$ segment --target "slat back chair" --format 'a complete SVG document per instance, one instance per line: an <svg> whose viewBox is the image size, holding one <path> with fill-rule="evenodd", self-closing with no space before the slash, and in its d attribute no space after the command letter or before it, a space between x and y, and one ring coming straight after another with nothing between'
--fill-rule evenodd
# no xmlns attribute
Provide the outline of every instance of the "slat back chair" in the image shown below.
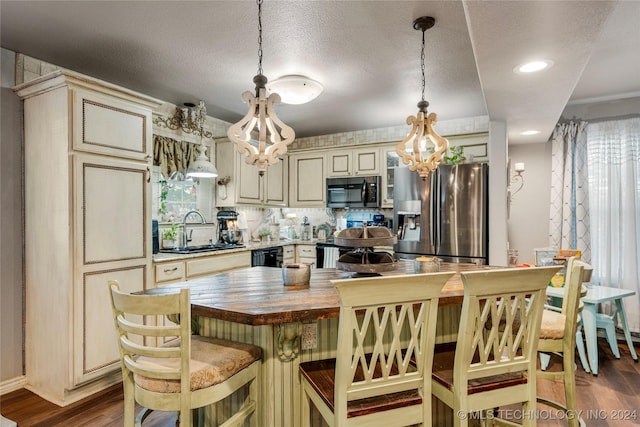
<svg viewBox="0 0 640 427"><path fill-rule="evenodd" d="M454 410L454 426L467 426L470 418L486 415L486 411L505 405L521 403L524 411L536 411L536 360L538 335L545 301L545 289L554 273L560 270L559 266L545 267L501 269L461 273L464 289L464 296L457 340L453 349L451 345L437 346L434 361L432 389L434 396ZM535 425L535 417L524 417L523 425Z"/></svg>
<svg viewBox="0 0 640 427"><path fill-rule="evenodd" d="M332 281L340 297L340 313L336 359L300 363L303 398L302 406L303 425L309 425L311 401L329 426L402 426L418 424L431 426L431 400L430 381L439 295L444 285L455 273L439 273L384 277L363 278Z"/></svg>
<svg viewBox="0 0 640 427"><path fill-rule="evenodd" d="M565 394L565 404L538 396L538 401L555 408L565 411L568 424L572 427L584 425L584 421L580 418L577 406L575 376L575 352L577 335L581 340L582 338L578 331L582 306L580 299L583 293L584 272L592 269L589 265L571 256L567 261L566 271L565 290L562 307L562 312L553 311L548 309L544 311L538 347L538 351L562 356L562 370L555 372L539 370L536 377L563 381Z"/></svg>
<svg viewBox="0 0 640 427"><path fill-rule="evenodd" d="M108 281L121 358L124 395L124 423L125 427L140 426L149 413L154 410L178 412L180 427L190 427L192 423L192 410L220 401L244 386L248 388L247 397L236 412L221 425L225 426L238 425L242 420L251 418L251 426L258 426L259 417L257 413L258 383L261 361L261 349L252 345L224 340L191 335L191 315L189 293L188 289L181 289L179 293L159 295L134 295L121 292L117 281ZM156 325L144 323L144 318L172 316L179 324ZM145 408L135 417L135 406L136 402Z"/></svg>

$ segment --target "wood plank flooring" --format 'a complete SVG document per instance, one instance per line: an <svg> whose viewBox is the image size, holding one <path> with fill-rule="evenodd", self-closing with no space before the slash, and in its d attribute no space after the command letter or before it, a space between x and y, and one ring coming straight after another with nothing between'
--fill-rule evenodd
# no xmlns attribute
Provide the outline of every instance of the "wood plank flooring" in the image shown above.
<svg viewBox="0 0 640 427"><path fill-rule="evenodd" d="M627 345L620 341L621 360L616 360L603 338L598 341L600 360L598 377L585 373L579 365L576 374L578 405L587 426L592 427L625 427L640 426L640 363L635 363L629 353ZM61 408L24 389L0 396L0 411L2 415L17 422L19 427L48 427L59 426L72 427L89 426L93 427L122 426L123 399L121 386L117 385L80 402ZM539 380L537 394L563 402L564 398L563 386L559 381ZM538 427L566 426L566 421L562 419L550 408L539 405ZM144 427L175 427L176 414L155 412L144 423ZM559 362L553 360L549 369L558 368ZM636 351L640 353L640 344L635 344Z"/></svg>

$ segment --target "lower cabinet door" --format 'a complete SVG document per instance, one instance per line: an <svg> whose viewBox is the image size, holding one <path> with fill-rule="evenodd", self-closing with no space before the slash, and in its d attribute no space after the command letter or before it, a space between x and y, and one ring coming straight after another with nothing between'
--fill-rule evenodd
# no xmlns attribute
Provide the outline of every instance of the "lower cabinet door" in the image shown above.
<svg viewBox="0 0 640 427"><path fill-rule="evenodd" d="M74 338L73 342L74 376L74 385L78 385L99 377L108 372L120 369L120 359L109 293L108 280L117 280L122 291L130 293L144 290L146 286L146 279L149 275L147 264L112 269L86 272L78 278L79 283L77 288L74 317Z"/></svg>

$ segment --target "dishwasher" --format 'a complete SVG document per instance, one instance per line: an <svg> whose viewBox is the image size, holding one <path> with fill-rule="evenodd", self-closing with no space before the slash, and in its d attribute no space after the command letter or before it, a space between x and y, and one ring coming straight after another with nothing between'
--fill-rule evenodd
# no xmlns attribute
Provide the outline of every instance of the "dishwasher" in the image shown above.
<svg viewBox="0 0 640 427"><path fill-rule="evenodd" d="M268 248L252 250L252 267L259 266L282 267L283 261L283 249L281 246Z"/></svg>

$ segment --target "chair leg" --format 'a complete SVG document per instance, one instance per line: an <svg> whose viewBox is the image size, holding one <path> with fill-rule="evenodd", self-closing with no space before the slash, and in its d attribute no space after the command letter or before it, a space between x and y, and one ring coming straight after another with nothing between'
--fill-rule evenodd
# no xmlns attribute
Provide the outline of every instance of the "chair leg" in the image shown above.
<svg viewBox="0 0 640 427"><path fill-rule="evenodd" d="M124 407L124 427L135 427L135 407L134 386L133 381L123 377L123 385Z"/></svg>
<svg viewBox="0 0 640 427"><path fill-rule="evenodd" d="M550 356L549 354L540 352L539 354L541 370L544 371L546 370L550 362Z"/></svg>
<svg viewBox="0 0 640 427"><path fill-rule="evenodd" d="M590 370L586 353L584 342L584 338L582 333L582 329L581 324L576 332L576 345L581 363L584 371L587 373L590 373Z"/></svg>
<svg viewBox="0 0 640 427"><path fill-rule="evenodd" d="M182 427L192 427L192 415L193 417L192 411L187 410L185 411L180 411L178 421L179 419L179 426Z"/></svg>
<svg viewBox="0 0 640 427"><path fill-rule="evenodd" d="M253 379L249 385L249 392L248 399L255 403L255 408L254 412L250 416L250 427L257 427L259 422L263 422L261 415L262 415L261 408L259 400L259 392L258 388L259 386L259 382L258 378L262 375L260 364L259 366L257 376L257 377Z"/></svg>
<svg viewBox="0 0 640 427"><path fill-rule="evenodd" d="M608 342L614 356L618 359L620 359L620 354L619 349L617 343L617 338L613 318L609 323L608 319L605 324L605 329L607 342Z"/></svg>
<svg viewBox="0 0 640 427"><path fill-rule="evenodd" d="M574 359L574 351L567 351L563 353L563 374L568 423L570 427L579 427L579 415L577 407Z"/></svg>

